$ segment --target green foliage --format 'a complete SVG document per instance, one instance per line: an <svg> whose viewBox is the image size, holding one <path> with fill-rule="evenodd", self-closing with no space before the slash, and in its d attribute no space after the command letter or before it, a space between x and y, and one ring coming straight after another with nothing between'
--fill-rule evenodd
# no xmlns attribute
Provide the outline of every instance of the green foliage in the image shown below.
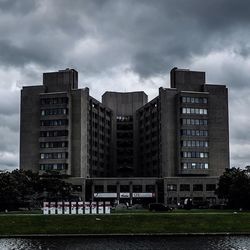
<svg viewBox="0 0 250 250"><path fill-rule="evenodd" d="M248 233L250 232L250 223L246 223L250 220L250 213L210 213L186 213L188 212L180 214L174 213L158 213L136 214L127 214L95 215L72 215L68 216L62 215L37 215L33 216L27 215L0 215L0 235L11 235L22 234L26 235L33 234L107 234L136 234L189 233L217 233L221 232Z"/></svg>
<svg viewBox="0 0 250 250"><path fill-rule="evenodd" d="M249 169L243 170L242 170L238 168L234 168L230 169L227 169L221 177L220 176L218 188L216 191L216 195L217 194L219 198L224 199L226 200L229 207L232 208L237 208L250 209L250 180Z"/></svg>
<svg viewBox="0 0 250 250"><path fill-rule="evenodd" d="M42 178L36 173L29 171L15 170L11 172L0 172L0 210L12 210L17 209L20 207L35 207L39 206L43 200L51 200L55 201L59 200L67 200L73 198L71 194L72 190L72 185L62 180L57 177L51 176L46 176Z"/></svg>

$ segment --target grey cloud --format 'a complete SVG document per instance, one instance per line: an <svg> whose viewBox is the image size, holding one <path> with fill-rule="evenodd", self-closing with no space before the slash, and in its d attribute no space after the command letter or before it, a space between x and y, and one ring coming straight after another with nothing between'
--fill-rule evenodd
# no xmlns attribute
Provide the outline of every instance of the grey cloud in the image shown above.
<svg viewBox="0 0 250 250"><path fill-rule="evenodd" d="M29 63L33 62L43 66L56 67L70 65L75 65L77 60L77 66L91 74L124 64L130 64L131 68L142 77L151 77L152 75L163 74L175 65L188 65L193 55L205 55L214 50L220 50L224 45L231 46L235 41L234 37L235 27L248 30L250 19L249 15L250 3L243 1L238 2L225 0L200 1L196 0L186 1L148 1L136 1L132 0L126 1L102 1L98 0L84 1L79 0L72 2L60 0L36 2L40 4L30 6L37 15L24 16L24 22L27 27L16 29L12 28L12 33L16 33L20 40L17 44L12 41L10 36L8 40L0 42L1 54L1 60L19 68ZM88 39L90 37L97 39L101 45L106 45L101 48L99 53L94 55L92 60L87 60L83 57L79 58L70 58L70 53L80 40ZM243 56L249 55L242 40L238 47L235 51ZM17 0L10 6L4 1L5 10L10 12L17 9ZM105 63L102 56L105 56Z"/></svg>
<svg viewBox="0 0 250 250"><path fill-rule="evenodd" d="M19 13L22 14L26 14L35 9L37 5L37 1L31 0L20 1L18 0L0 0L0 10L4 12L11 12L15 14Z"/></svg>
<svg viewBox="0 0 250 250"><path fill-rule="evenodd" d="M107 89L113 85L108 85L108 76L112 77L114 71L124 75L124 68L138 75L143 84L137 85L145 87L145 92L152 91L152 87L148 85L154 77L166 77L172 67L192 68L206 71L209 82L226 84L230 88L231 140L232 145L247 145L250 138L248 110L250 103L248 96L250 74L249 70L250 36L250 1L220 0L201 1L197 0L159 0L155 1L149 0L140 1L134 0L39 0L35 1L31 0L0 0L0 68L6 67L6 72L14 68L19 72L15 83L32 85L41 83L42 72L70 67L76 67L82 77L80 81L87 79L93 79L88 86L97 93L105 75L106 79L104 84ZM0 82L0 152L8 152L8 157L12 159L10 153L18 151L18 133L19 91L11 92L11 84ZM219 53L229 55L223 60L218 57L205 63L206 58L214 53ZM234 161L240 160L240 156L233 152ZM127 87L118 85L122 90ZM1 161L4 166L8 164ZM168 77L165 82L170 82ZM99 84L95 83L96 78ZM200 62L195 64L196 60Z"/></svg>

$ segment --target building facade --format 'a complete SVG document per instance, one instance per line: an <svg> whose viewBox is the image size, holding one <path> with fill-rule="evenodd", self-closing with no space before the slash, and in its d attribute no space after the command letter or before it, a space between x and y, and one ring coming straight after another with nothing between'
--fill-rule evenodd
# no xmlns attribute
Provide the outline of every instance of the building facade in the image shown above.
<svg viewBox="0 0 250 250"><path fill-rule="evenodd" d="M83 89L78 88L78 76L77 71L70 69L49 73L43 73L43 85L39 86L23 87L21 94L20 153L20 168L37 172L63 175L66 180L74 184L76 192L84 200L108 200L122 202L137 203L163 202L174 206L187 198L192 198L194 202L208 201L215 204L218 200L214 193L219 177L229 165L228 93L226 86L205 84L205 73L174 68L171 72L170 88L160 88L158 96L149 102L147 95L143 92L104 92L101 103L90 96L88 87Z"/></svg>

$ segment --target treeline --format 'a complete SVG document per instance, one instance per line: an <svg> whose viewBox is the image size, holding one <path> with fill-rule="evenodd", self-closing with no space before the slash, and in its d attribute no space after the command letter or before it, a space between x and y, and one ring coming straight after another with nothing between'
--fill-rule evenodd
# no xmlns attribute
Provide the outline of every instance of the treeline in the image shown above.
<svg viewBox="0 0 250 250"><path fill-rule="evenodd" d="M42 178L36 173L29 171L15 170L11 172L3 171L0 172L0 210L4 211L7 210L13 210L21 208L35 208L41 207L43 200L51 200L55 201L60 200L68 200L72 199L72 185L64 181L58 177L52 176L46 176Z"/></svg>
<svg viewBox="0 0 250 250"><path fill-rule="evenodd" d="M244 170L243 170L239 168L235 168L227 169L221 177L220 176L218 187L215 193L217 194L220 199L223 199L225 203L228 208L246 209L250 209L250 168L249 166Z"/></svg>
<svg viewBox="0 0 250 250"><path fill-rule="evenodd" d="M49 201L76 200L79 198L73 195L73 188L72 184L66 182L59 176L54 175L42 176L42 177L37 174L30 171L16 170L11 172L3 171L0 172L0 211L11 210L15 210L21 208L40 208L44 200ZM227 169L219 179L218 187L215 192L228 208L246 209L250 209L250 167L248 167L244 170L237 168Z"/></svg>

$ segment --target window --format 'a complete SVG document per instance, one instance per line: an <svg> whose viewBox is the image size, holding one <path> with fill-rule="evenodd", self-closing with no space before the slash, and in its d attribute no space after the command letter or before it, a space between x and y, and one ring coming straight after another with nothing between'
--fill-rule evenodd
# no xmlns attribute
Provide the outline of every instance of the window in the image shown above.
<svg viewBox="0 0 250 250"><path fill-rule="evenodd" d="M177 191L177 185L175 184L167 184L167 191Z"/></svg>
<svg viewBox="0 0 250 250"><path fill-rule="evenodd" d="M180 184L180 191L190 191L190 185L188 184Z"/></svg>
<svg viewBox="0 0 250 250"><path fill-rule="evenodd" d="M115 185L107 185L107 192L114 193L118 192L117 191L117 186Z"/></svg>
<svg viewBox="0 0 250 250"><path fill-rule="evenodd" d="M193 187L193 191L203 191L203 185L201 184L194 184Z"/></svg>
<svg viewBox="0 0 250 250"><path fill-rule="evenodd" d="M206 187L206 191L215 191L216 189L216 184L207 184Z"/></svg>
<svg viewBox="0 0 250 250"><path fill-rule="evenodd" d="M208 153L206 152L188 151L183 151L181 154L183 158L208 158Z"/></svg>
<svg viewBox="0 0 250 250"><path fill-rule="evenodd" d="M182 114L192 114L203 115L207 115L208 113L207 109L197 108L182 108L181 111Z"/></svg>
<svg viewBox="0 0 250 250"><path fill-rule="evenodd" d="M185 129L181 129L181 135L186 136L204 136L202 137L208 136L208 131L206 130L195 130Z"/></svg>
<svg viewBox="0 0 250 250"><path fill-rule="evenodd" d="M206 104L208 103L208 99L205 97L201 98L203 97L192 97L184 96L182 97L181 98L181 102L184 103L191 103L202 104Z"/></svg>
<svg viewBox="0 0 250 250"><path fill-rule="evenodd" d="M41 126L59 126L68 125L68 120L66 119L61 119L57 120L41 120L40 123Z"/></svg>
<svg viewBox="0 0 250 250"><path fill-rule="evenodd" d="M194 140L190 141L192 140L185 140L181 141L182 148L183 147L203 147L207 148L208 146L208 141L204 141Z"/></svg>
<svg viewBox="0 0 250 250"><path fill-rule="evenodd" d="M51 170L66 170L68 166L66 165L68 164L62 163L59 163L55 164L40 164L40 170L46 171Z"/></svg>
<svg viewBox="0 0 250 250"><path fill-rule="evenodd" d="M73 191L77 192L81 192L82 190L82 185L74 185L72 186L73 190Z"/></svg>
<svg viewBox="0 0 250 250"><path fill-rule="evenodd" d="M103 192L104 190L104 186L102 185L95 185L94 188L95 192L99 193L97 192Z"/></svg>
<svg viewBox="0 0 250 250"><path fill-rule="evenodd" d="M40 155L40 159L67 159L68 157L68 153L63 152L61 153L41 153Z"/></svg>
<svg viewBox="0 0 250 250"><path fill-rule="evenodd" d="M198 162L185 162L181 163L182 169L185 169L183 170L188 169L208 169L209 166L208 163Z"/></svg>
<svg viewBox="0 0 250 250"><path fill-rule="evenodd" d="M129 185L120 185L120 192L130 192L129 187Z"/></svg>
<svg viewBox="0 0 250 250"><path fill-rule="evenodd" d="M40 148L64 148L68 147L68 142L64 141L60 142L48 142L44 143L46 142L41 142L40 144Z"/></svg>
<svg viewBox="0 0 250 250"><path fill-rule="evenodd" d="M142 192L142 186L140 185L133 185L133 192L137 193Z"/></svg>
<svg viewBox="0 0 250 250"><path fill-rule="evenodd" d="M155 192L155 185L146 185L146 192Z"/></svg>
<svg viewBox="0 0 250 250"><path fill-rule="evenodd" d="M60 130L58 131L41 131L40 133L40 137L55 137L64 136L68 136L68 131L66 130Z"/></svg>

